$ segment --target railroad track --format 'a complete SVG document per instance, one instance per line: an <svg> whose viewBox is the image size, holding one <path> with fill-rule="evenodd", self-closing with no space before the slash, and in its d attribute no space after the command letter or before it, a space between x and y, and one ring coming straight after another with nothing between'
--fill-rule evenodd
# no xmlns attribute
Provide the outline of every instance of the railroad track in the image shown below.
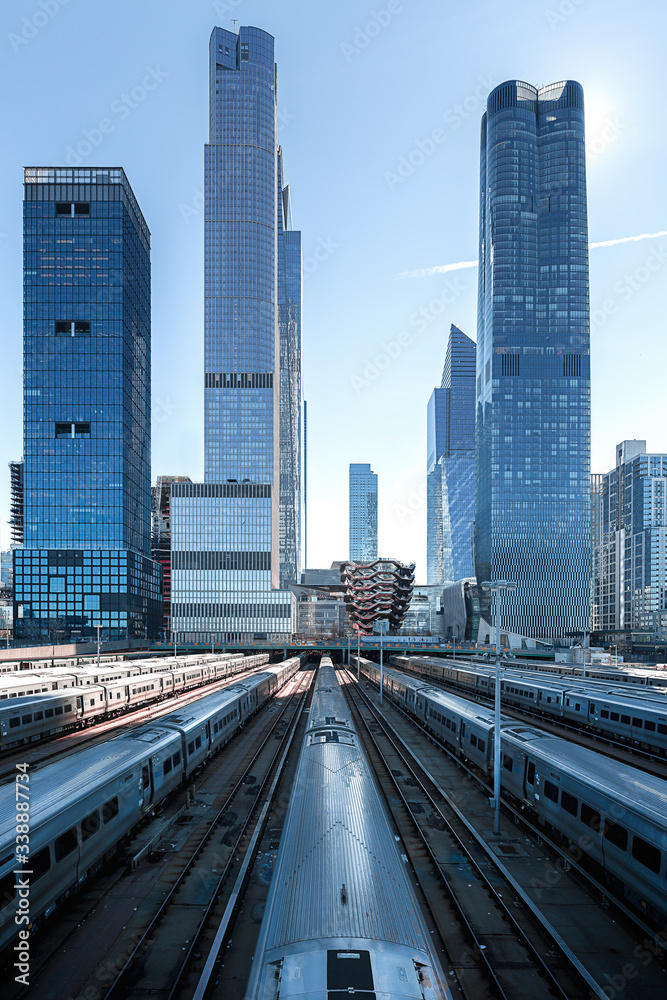
<svg viewBox="0 0 667 1000"><path fill-rule="evenodd" d="M260 745L247 763L204 833L196 830L181 853L185 858L173 876L173 884L145 927L128 927L134 945L122 968L105 994L105 1000L128 1000L149 995L171 1000L181 995L193 997L190 981L207 983L230 934L236 908L241 898L245 879L252 863L270 806L308 695L313 673L309 671L295 675L294 690Z"/></svg>
<svg viewBox="0 0 667 1000"><path fill-rule="evenodd" d="M623 965L616 960L619 954L635 954L642 949L648 957L643 965L645 979L652 981L654 990L661 994L665 991L665 974L667 958L664 935L645 923L639 914L631 909L577 859L576 854L552 838L547 830L534 824L521 809L503 799L501 806L506 822L508 816L513 822L515 830L523 830L546 856L543 875L536 882L531 878L532 895L516 886L526 906L533 907L532 896L545 902L540 907L549 906L549 892L568 878L568 885L581 893L583 907L592 900L596 902L598 917L604 914L605 930L588 942L588 927L583 931L581 943L577 937L575 947L582 943L588 954L587 963L600 981L613 969ZM485 846L492 858L493 853L475 828L485 826L475 817L473 826L458 808L455 800L464 801L467 795L458 789L475 788L484 795L493 796L493 790L479 773L450 751L435 735L409 714L394 700L387 698L387 702L395 712L423 737L422 745L429 744L437 749L436 762L430 766L440 773L440 754L453 763L460 777L452 790L445 792L438 781L420 762L411 746L391 727L393 736L413 763L423 770L446 802L447 808L460 817L472 837ZM554 908L562 910L562 901L558 898ZM607 995L597 986L597 996ZM596 995L591 987L586 996ZM491 815L486 805L483 813ZM650 996L652 987L646 987ZM374 707L374 713L382 718ZM491 833L487 840L494 839Z"/></svg>
<svg viewBox="0 0 667 1000"><path fill-rule="evenodd" d="M424 883L425 864L419 855L425 852L435 873L453 904L464 929L467 947L460 962L447 938L452 934L447 926L439 927L457 977L464 991L471 999L486 995L515 1000L524 999L584 997L598 988L571 952L555 939L524 905L505 876L495 857L470 838L469 831L452 812L428 774L401 746L388 725L355 682L344 687L352 704L372 762L383 785L388 781L399 801L403 828L407 819L415 833L404 840L411 854L416 853L412 866L421 871L420 884L427 895L431 890ZM432 908L435 919L443 924L437 905Z"/></svg>
<svg viewBox="0 0 667 1000"><path fill-rule="evenodd" d="M176 696L168 696L159 702L133 710L80 729L27 743L0 753L0 784L15 777L17 762L29 764L31 773L61 757L77 752L97 743L122 734L140 725L157 722L164 716L179 710L209 694L213 694L230 686L254 672L261 671L262 667L256 665L249 669L215 681L210 684L199 686Z"/></svg>

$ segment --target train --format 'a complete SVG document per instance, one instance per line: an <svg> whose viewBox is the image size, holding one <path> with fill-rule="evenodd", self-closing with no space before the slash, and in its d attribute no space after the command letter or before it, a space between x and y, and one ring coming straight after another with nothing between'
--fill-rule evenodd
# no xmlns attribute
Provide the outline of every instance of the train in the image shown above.
<svg viewBox="0 0 667 1000"><path fill-rule="evenodd" d="M13 941L21 925L14 919L21 916L24 893L18 894L25 870L29 891L31 924L46 916L107 860L125 837L212 754L225 745L240 726L292 677L306 657L302 655L269 667L218 692L212 693L153 723L139 726L128 732L40 768L34 774L17 768L17 792L13 781L0 788L0 952Z"/></svg>
<svg viewBox="0 0 667 1000"><path fill-rule="evenodd" d="M95 668L80 668L68 675L35 675L25 683L26 675L17 680L9 675L0 676L0 751L52 735L87 726L125 711L142 707L194 688L200 687L267 663L269 658L267 652L245 656L210 657L207 662L175 666L174 660L160 664L161 672L151 672L151 664L123 666L106 671Z"/></svg>
<svg viewBox="0 0 667 1000"><path fill-rule="evenodd" d="M577 679L542 676L529 669L505 666L501 680L501 699L504 704L544 716L576 723L582 730L635 747L662 757L667 757L667 698L661 690L641 688L629 689L596 679ZM450 660L425 657L393 656L389 662L398 669L443 681L467 694L493 698L495 691L495 672L492 667L475 664L458 664Z"/></svg>
<svg viewBox="0 0 667 1000"><path fill-rule="evenodd" d="M528 813L528 817L592 861L597 872L613 891L656 926L664 926L667 916L667 782L561 738L501 716L501 786L505 798ZM494 710L389 667L384 673L383 684L386 694L439 738L452 753L466 761L489 782L493 778ZM379 665L361 658L360 671L379 686Z"/></svg>
<svg viewBox="0 0 667 1000"><path fill-rule="evenodd" d="M300 755L245 999L258 1000L280 995L281 1000L307 997L398 997L417 1000L451 1000L451 995L402 859L383 802L340 687L329 655L321 659Z"/></svg>

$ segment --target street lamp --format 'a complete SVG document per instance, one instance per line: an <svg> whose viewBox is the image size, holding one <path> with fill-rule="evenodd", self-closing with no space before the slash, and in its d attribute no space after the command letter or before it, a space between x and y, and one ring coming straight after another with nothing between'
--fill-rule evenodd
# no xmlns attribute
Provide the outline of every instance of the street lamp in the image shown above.
<svg viewBox="0 0 667 1000"><path fill-rule="evenodd" d="M495 675L495 689L494 756L494 834L500 834L500 802L501 780L501 742L500 738L501 708L500 650L501 598L503 591L512 592L516 590L516 583L501 580L492 582L486 581L481 583L482 590L494 593L495 599L496 652Z"/></svg>

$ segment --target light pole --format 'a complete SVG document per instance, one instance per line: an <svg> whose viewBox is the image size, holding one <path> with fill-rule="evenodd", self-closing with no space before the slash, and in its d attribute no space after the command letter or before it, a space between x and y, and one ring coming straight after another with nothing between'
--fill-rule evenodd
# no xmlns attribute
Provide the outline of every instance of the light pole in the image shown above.
<svg viewBox="0 0 667 1000"><path fill-rule="evenodd" d="M100 669L100 632L102 626L99 624L95 626L97 633L97 666L98 672Z"/></svg>
<svg viewBox="0 0 667 1000"><path fill-rule="evenodd" d="M384 637L382 633L380 636L380 702L381 707L383 703L383 639Z"/></svg>
<svg viewBox="0 0 667 1000"><path fill-rule="evenodd" d="M361 630L357 629L357 663L358 673L357 677L358 683L360 680L360 631Z"/></svg>
<svg viewBox="0 0 667 1000"><path fill-rule="evenodd" d="M494 733L494 834L498 835L500 831L501 758L501 741L500 737L501 715L500 643L501 611L501 596L503 591L511 592L516 590L516 583L502 580L492 582L486 581L482 582L481 587L484 591L492 592L495 596L496 655L495 668L495 693L494 706L495 710Z"/></svg>

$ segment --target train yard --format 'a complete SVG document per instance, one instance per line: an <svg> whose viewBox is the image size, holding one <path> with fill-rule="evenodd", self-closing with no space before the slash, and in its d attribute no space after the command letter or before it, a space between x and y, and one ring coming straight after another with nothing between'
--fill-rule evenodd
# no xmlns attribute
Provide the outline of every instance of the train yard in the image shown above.
<svg viewBox="0 0 667 1000"><path fill-rule="evenodd" d="M501 833L494 836L490 796L493 726L486 664L456 664L462 675L436 676L436 658L396 656L383 673L383 699L378 665L370 660L332 663L327 655L306 654L278 664L206 657L207 681L176 694L167 693L81 728L1 751L3 783L22 755L31 761L31 919L31 986L15 982L10 970L16 858L8 786L0 787L0 926L8 998L115 1000L143 997L254 1000L312 997L490 998L607 997L650 998L667 993L667 792L660 735L663 690L614 685L607 679L560 678L513 667L506 670L503 689ZM130 683L170 673L174 660L123 674L130 664L106 663L91 681L71 665L76 684L51 690L55 699L88 685L131 693ZM642 725L641 739L601 731L611 722L612 703ZM51 697L34 691L10 700ZM55 681L59 667L39 670ZM581 724L566 715L579 711Z"/></svg>

